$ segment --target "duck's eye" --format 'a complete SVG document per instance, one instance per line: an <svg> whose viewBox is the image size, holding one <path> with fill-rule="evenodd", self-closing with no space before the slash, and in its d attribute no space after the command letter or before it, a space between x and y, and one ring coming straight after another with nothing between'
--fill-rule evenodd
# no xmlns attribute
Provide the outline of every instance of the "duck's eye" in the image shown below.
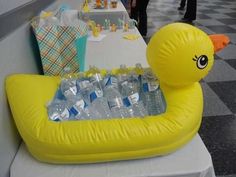
<svg viewBox="0 0 236 177"><path fill-rule="evenodd" d="M203 69L207 66L208 62L208 57L205 55L200 55L202 56L198 57L196 64L199 69Z"/></svg>

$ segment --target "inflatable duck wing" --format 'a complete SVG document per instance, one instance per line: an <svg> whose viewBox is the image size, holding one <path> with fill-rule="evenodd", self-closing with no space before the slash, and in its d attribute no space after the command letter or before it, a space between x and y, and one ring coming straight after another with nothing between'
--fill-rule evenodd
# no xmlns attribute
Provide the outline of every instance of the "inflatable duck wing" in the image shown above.
<svg viewBox="0 0 236 177"><path fill-rule="evenodd" d="M118 160L135 159L149 157L166 154L174 151L188 142L197 132L201 123L203 104L202 91L198 81L204 77L212 67L213 63L214 46L212 40L203 32L196 28L186 24L176 23L165 26L153 36L147 48L147 55L148 61L155 74L159 77L167 104L167 109L165 113L157 116L149 116L145 118L98 120L70 121L58 122L49 121L48 118L45 103L53 97L58 86L59 78L53 77L34 75L17 75L9 76L6 81L6 86L7 94L12 113L18 129L28 149L34 157L43 162L60 163L89 163ZM227 42L223 42L214 36L214 43L218 44L217 50L221 49Z"/></svg>

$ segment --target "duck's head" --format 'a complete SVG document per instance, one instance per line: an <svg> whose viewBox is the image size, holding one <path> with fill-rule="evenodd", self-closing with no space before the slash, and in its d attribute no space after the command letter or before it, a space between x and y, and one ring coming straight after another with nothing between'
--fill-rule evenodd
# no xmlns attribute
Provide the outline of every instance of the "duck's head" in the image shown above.
<svg viewBox="0 0 236 177"><path fill-rule="evenodd" d="M209 36L205 33L199 29L190 25L182 23L174 23L162 27L159 31L154 34L149 43L147 47L147 56L148 62L154 73L157 75L161 82L171 86L183 86L191 84L200 80L206 76L209 71L212 67L214 59L214 52L218 51L228 44L229 40L228 38L222 35L218 36L217 35Z"/></svg>

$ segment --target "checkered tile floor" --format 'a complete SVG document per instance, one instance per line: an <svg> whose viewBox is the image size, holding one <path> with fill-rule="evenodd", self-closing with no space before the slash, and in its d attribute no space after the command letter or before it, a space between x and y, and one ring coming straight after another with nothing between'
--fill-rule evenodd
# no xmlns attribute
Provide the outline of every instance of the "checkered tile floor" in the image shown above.
<svg viewBox="0 0 236 177"><path fill-rule="evenodd" d="M236 0L198 0L197 11L197 20L194 22L195 26L210 34L219 33L223 33L229 36L231 40L230 44L222 51L216 54L215 59L216 59L212 70L206 78L201 82L204 94L204 104L203 122L199 133L212 156L214 166L216 174L221 177L225 175L229 177L236 177ZM147 43L153 33L158 30L161 26L181 19L184 15L184 11L180 12L177 10L180 0L150 0L148 7L148 34L146 39Z"/></svg>

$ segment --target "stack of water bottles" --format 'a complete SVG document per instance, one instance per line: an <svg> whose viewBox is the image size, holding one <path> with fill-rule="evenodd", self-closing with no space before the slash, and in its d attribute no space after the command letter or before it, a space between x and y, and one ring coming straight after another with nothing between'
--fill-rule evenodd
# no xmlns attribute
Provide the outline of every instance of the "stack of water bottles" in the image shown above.
<svg viewBox="0 0 236 177"><path fill-rule="evenodd" d="M90 66L90 69L85 73L69 74L70 68L66 68L67 74L62 79L59 87L52 101L47 106L49 119L55 121L75 120L102 119L121 118L144 117L150 115L156 115L165 112L166 106L165 100L159 85L158 79L156 77L152 72L150 68L142 68L141 64L136 64L135 68L131 70L122 64L115 74L108 70L104 75L99 69L94 66Z"/></svg>

